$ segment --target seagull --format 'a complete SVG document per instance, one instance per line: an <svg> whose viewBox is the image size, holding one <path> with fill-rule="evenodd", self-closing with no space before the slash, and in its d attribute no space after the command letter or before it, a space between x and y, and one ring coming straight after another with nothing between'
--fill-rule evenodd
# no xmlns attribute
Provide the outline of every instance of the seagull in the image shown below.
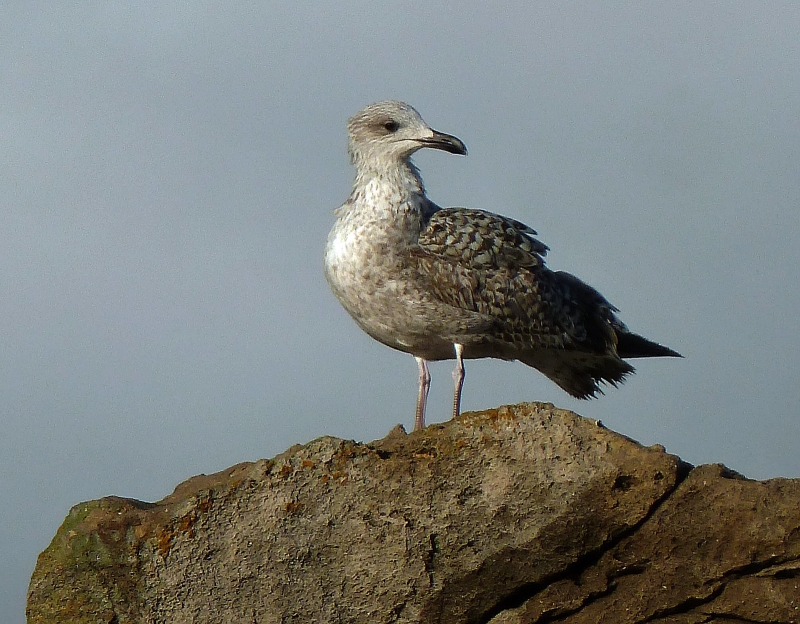
<svg viewBox="0 0 800 624"><path fill-rule="evenodd" d="M335 211L336 219L325 246L325 276L335 296L361 329L382 344L414 356L418 365L419 381L414 430L425 427L426 404L431 381L427 363L455 358L453 416L458 417L465 374L464 359L491 358L520 361L536 369L574 397L586 399L602 394L601 382L615 387L635 370L625 358L682 357L677 352L629 331L616 315L616 309L599 292L569 273L549 269L543 260L549 248L535 238L537 232L516 220L478 209L439 207L428 198L419 172L410 157L424 147L466 156L467 146L457 137L432 130L413 107L400 101L382 101L368 106L348 120L349 154L356 171L353 189L346 202Z"/></svg>

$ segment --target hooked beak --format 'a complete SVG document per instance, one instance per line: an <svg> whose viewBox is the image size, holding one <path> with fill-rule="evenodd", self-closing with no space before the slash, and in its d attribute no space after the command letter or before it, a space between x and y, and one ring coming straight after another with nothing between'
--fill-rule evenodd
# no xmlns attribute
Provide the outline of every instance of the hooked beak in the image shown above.
<svg viewBox="0 0 800 624"><path fill-rule="evenodd" d="M467 155L467 148L461 140L454 136L439 132L434 130L432 137L421 139L418 140L425 147L436 148L454 154L463 155Z"/></svg>

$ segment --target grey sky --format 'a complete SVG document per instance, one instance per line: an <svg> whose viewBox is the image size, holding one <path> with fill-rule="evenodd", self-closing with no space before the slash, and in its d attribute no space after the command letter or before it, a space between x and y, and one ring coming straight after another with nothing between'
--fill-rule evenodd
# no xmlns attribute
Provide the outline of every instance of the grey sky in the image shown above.
<svg viewBox="0 0 800 624"><path fill-rule="evenodd" d="M797 311L800 306L800 10L795 3L525 3L504 7L430 1L423 3L172 3L4 4L0 9L0 291L0 409L4 433L0 438L0 611L19 624L30 571L71 505L108 494L158 500L185 478L276 453L324 434L366 440L382 437L397 421L412 426L417 374L413 358L379 345L361 333L331 295L322 275L322 249L335 209L348 195L353 176L346 154L345 119L371 101L393 98L411 102L433 127L465 140L470 157L421 152L416 158L433 201L499 211L533 226L550 249L549 266L574 273L604 292L633 330L684 353L686 360L640 361L628 384L591 403L575 401L532 369L502 362L467 362L464 410L527 400L549 401L595 419L646 444L660 443L692 463L723 462L750 477L800 476L800 335ZM446 420L451 396L450 362L433 365L429 421Z"/></svg>

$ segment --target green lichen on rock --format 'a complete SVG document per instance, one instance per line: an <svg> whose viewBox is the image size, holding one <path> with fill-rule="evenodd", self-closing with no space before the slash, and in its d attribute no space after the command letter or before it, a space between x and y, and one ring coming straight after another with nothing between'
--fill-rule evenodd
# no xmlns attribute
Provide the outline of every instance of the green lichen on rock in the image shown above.
<svg viewBox="0 0 800 624"><path fill-rule="evenodd" d="M136 575L137 566L137 542L134 528L126 523L130 511L148 504L113 497L79 504L72 508L49 546L40 556L37 565L37 573L30 586L27 613L29 623L72 622L77 624L103 622L116 622L120 624L136 621L136 614L130 612L138 603Z"/></svg>

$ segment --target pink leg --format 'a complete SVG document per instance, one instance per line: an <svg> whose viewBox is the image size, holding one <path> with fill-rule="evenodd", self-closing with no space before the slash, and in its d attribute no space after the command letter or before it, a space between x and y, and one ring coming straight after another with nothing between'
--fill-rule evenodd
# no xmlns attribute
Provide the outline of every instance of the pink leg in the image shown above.
<svg viewBox="0 0 800 624"><path fill-rule="evenodd" d="M414 431L420 430L425 427L425 416L427 400L431 379L426 360L419 357L415 357L419 370L419 386Z"/></svg>
<svg viewBox="0 0 800 624"><path fill-rule="evenodd" d="M453 407L453 418L457 418L460 413L461 394L465 376L465 369L462 356L464 347L459 344L454 344L456 359L456 366L453 372L453 377L455 385Z"/></svg>

